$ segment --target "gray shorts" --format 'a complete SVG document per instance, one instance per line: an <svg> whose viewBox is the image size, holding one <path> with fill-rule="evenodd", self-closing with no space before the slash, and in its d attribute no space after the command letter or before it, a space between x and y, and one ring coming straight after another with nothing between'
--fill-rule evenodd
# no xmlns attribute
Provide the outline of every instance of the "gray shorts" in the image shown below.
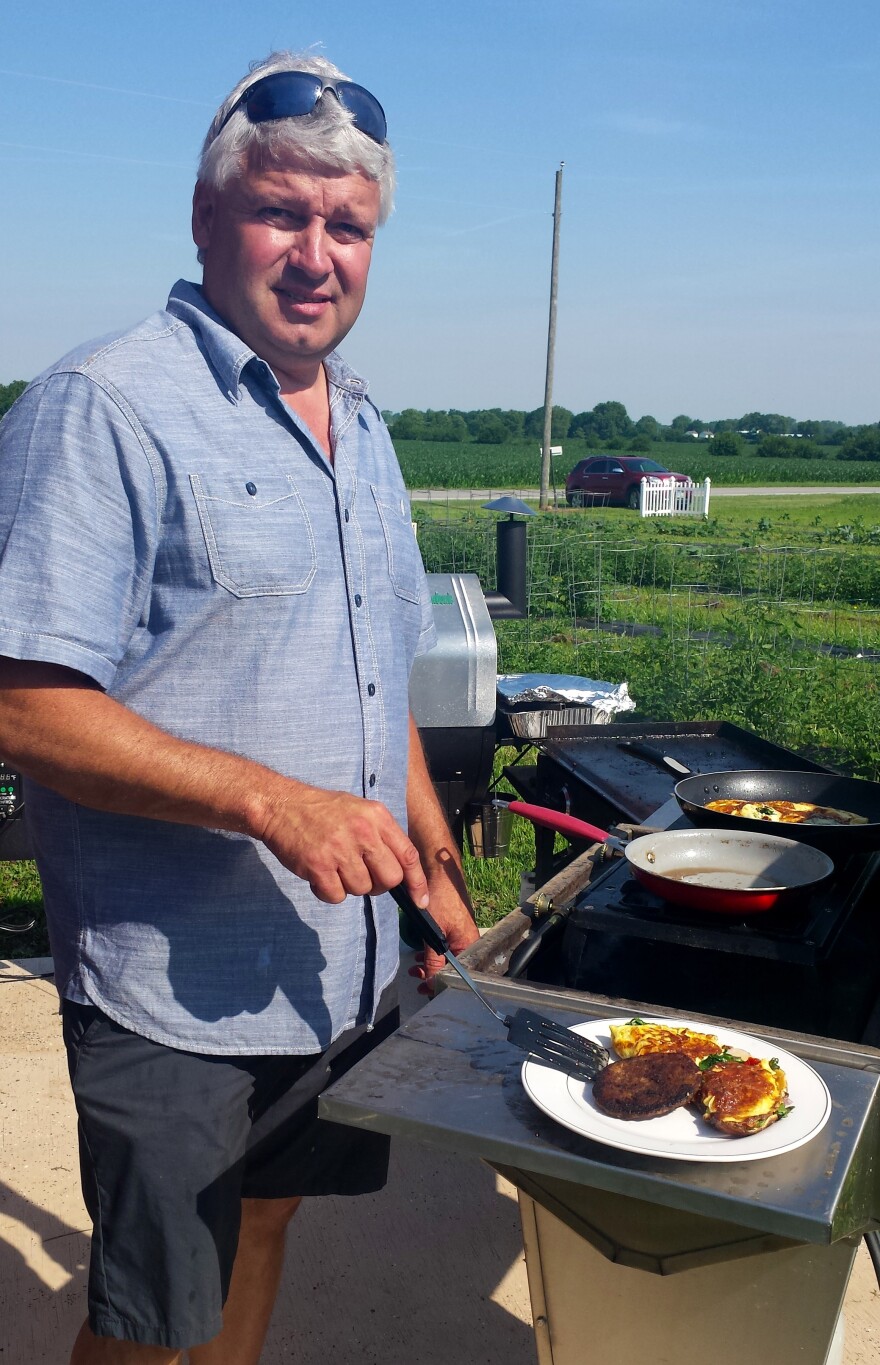
<svg viewBox="0 0 880 1365"><path fill-rule="evenodd" d="M387 1177L389 1139L317 1119L318 1095L398 1026L395 987L383 996L375 1029L358 1028L344 1035L323 1054L309 1056L223 1057L182 1052L154 1043L121 1027L93 1006L62 1002L64 1036L78 1114L82 1189L93 1226L88 1298L90 1327L96 1335L179 1350L206 1342L219 1333L237 1245L242 1198L285 1198L301 1195L354 1195L381 1189Z"/></svg>

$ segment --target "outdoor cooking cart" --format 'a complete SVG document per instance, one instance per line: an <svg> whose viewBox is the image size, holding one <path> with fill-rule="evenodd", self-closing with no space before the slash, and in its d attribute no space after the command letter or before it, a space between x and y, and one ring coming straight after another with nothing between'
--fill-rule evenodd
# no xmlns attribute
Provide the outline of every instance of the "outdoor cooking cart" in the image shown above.
<svg viewBox="0 0 880 1365"><path fill-rule="evenodd" d="M503 1038L493 1035L479 1002L454 983L323 1097L325 1117L426 1142L487 1161L518 1188L540 1365L704 1365L738 1365L746 1355L784 1365L824 1365L861 1234L880 1222L880 1180L876 1158L880 1117L880 1053L766 1030L766 1041L805 1058L822 1076L833 1098L833 1118L814 1140L793 1152L742 1164L705 1165L643 1157L599 1145L565 1130L535 1108L520 1084L521 1058ZM480 982L501 1009L532 1005L564 1022L636 1012L662 1017L653 1007L497 981L486 975ZM707 1017L705 1022L723 1031L723 1022Z"/></svg>
<svg viewBox="0 0 880 1365"><path fill-rule="evenodd" d="M833 1104L829 1121L812 1139L796 1149L757 1160L716 1163L665 1159L610 1147L566 1129L535 1106L521 1082L522 1058L458 979L446 971L443 992L322 1098L327 1118L407 1137L483 1159L518 1188L539 1365L739 1365L746 1356L783 1365L825 1365L861 1235L880 1227L880 1047L779 1025L742 1011L725 1017L689 1005L685 1017L723 1036L725 1028L749 1032L774 1049L805 1060L826 1084ZM503 976L531 921L517 909L464 956L482 988L502 1013L529 1006L564 1023L625 1016L682 1019L682 1007L637 997ZM684 947L731 964L739 955L714 943ZM674 825L681 812L669 800L650 818L655 827ZM768 930L760 930L758 955L745 964L766 963ZM590 919L591 885L581 893L588 930L603 927ZM595 887L619 875L616 865L595 875ZM637 928L627 942L644 942ZM816 963L794 964L808 973Z"/></svg>

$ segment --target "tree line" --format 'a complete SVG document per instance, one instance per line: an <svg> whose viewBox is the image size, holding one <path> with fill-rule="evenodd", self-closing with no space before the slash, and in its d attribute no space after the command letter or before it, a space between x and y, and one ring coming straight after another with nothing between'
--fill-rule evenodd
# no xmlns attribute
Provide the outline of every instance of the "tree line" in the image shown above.
<svg viewBox="0 0 880 1365"><path fill-rule="evenodd" d="M17 380L4 385L0 383L0 416L1 418L27 386L27 382L22 380Z"/></svg>
<svg viewBox="0 0 880 1365"><path fill-rule="evenodd" d="M704 433L711 433L711 452L718 455L735 455L749 448L756 454L777 457L825 457L828 452L818 447L833 447L839 459L880 460L880 423L854 427L833 420L799 420L778 413L748 412L739 417L704 421L682 413L665 425L649 414L633 420L622 402L607 401L579 414L555 404L552 411L551 438L554 443L571 440L587 443L593 448L646 451L656 443L694 440L695 446ZM383 413L394 439L498 445L525 440L543 441L544 407L529 412L496 408L485 410L406 410Z"/></svg>
<svg viewBox="0 0 880 1365"><path fill-rule="evenodd" d="M632 420L622 402L599 402L593 409L576 414L562 406L552 407L551 439L555 443L574 440L598 449L648 451L655 443L678 442L711 433L711 454L733 456L749 448L756 455L778 458L826 457L831 446L838 459L880 461L880 422L855 427L831 420L801 420L775 413L748 412L741 417L705 422L681 413L667 425L648 415ZM499 445L526 440L543 441L544 413L542 406L529 412L496 408L477 410L415 410L383 413L394 439ZM26 381L18 380L0 386L0 418L26 387Z"/></svg>

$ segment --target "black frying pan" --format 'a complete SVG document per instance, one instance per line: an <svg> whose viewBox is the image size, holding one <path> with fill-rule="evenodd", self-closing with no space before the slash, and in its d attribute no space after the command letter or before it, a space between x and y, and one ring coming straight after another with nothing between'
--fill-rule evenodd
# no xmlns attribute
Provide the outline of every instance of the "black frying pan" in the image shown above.
<svg viewBox="0 0 880 1365"><path fill-rule="evenodd" d="M675 785L674 794L682 810L696 825L762 833L772 832L819 849L838 859L856 851L880 848L880 784L830 773L775 770L734 770L689 776ZM706 809L707 803L718 799L757 801L781 800L802 801L838 808L865 817L866 824L833 826L784 824L753 820Z"/></svg>

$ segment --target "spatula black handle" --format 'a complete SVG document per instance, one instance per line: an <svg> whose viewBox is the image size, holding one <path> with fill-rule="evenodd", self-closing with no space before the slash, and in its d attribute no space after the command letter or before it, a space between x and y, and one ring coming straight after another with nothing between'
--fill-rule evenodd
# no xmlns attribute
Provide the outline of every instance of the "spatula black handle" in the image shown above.
<svg viewBox="0 0 880 1365"><path fill-rule="evenodd" d="M418 907L406 890L401 884L390 889L390 893L411 924L421 936L422 940L434 951L444 956L451 952L447 938L427 910Z"/></svg>
<svg viewBox="0 0 880 1365"><path fill-rule="evenodd" d="M674 773L678 775L692 775L692 770L682 763L658 749L642 741L627 740L618 742L618 748L627 751L665 771Z"/></svg>
<svg viewBox="0 0 880 1365"><path fill-rule="evenodd" d="M444 933L427 911L418 907L401 884L390 889L390 893L410 922L422 936L424 942L436 952L446 957L448 963L477 997L485 1008L501 1023L507 1028L510 1023L509 1018L497 1010L485 996L467 970L455 956Z"/></svg>

